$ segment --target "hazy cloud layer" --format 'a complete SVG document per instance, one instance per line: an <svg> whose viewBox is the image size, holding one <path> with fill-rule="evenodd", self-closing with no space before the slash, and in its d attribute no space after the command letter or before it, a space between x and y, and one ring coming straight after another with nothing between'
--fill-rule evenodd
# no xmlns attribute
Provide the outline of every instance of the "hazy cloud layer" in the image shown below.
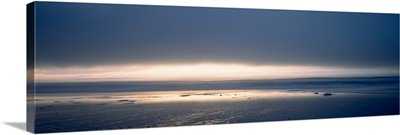
<svg viewBox="0 0 400 135"><path fill-rule="evenodd" d="M397 69L399 64L399 15L395 14L342 13L332 12L283 11L273 10L233 9L174 7L148 6L85 4L66 4L38 2L36 7L37 67L93 66L123 64L164 63L183 63L216 62L275 65L279 64L286 65L309 65L347 67L379 67Z"/></svg>

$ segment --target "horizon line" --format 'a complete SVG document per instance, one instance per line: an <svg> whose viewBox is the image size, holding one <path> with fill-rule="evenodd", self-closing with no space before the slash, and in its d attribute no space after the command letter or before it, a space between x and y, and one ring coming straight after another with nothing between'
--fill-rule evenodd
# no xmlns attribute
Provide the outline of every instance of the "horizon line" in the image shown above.
<svg viewBox="0 0 400 135"><path fill-rule="evenodd" d="M48 81L35 81L35 83L49 84L66 83L111 83L115 82L122 83L127 82L125 83L132 82L225 82L244 81L254 81L273 80L283 80L302 79L341 79L360 78L396 78L394 77L400 78L400 75L391 75L389 76L365 76L339 77L309 77L289 78L285 78L267 79L269 78L261 79L244 79L224 80L170 80L150 81L130 81L126 80L118 81L52 81L54 82Z"/></svg>

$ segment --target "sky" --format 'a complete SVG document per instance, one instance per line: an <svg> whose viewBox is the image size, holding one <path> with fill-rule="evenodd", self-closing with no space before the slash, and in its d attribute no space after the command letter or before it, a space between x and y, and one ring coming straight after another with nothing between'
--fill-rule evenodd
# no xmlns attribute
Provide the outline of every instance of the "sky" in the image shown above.
<svg viewBox="0 0 400 135"><path fill-rule="evenodd" d="M376 76L399 76L399 14L326 12L275 10L212 8L159 6L61 3L36 2L36 65L35 74L36 80L47 82L102 81L152 81L175 80L197 80L201 81L290 78L321 77L353 77Z"/></svg>

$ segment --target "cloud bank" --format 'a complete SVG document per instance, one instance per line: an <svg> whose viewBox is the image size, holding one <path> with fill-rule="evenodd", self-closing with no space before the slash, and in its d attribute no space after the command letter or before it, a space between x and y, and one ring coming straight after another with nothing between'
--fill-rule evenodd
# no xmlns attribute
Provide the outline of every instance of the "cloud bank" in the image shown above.
<svg viewBox="0 0 400 135"><path fill-rule="evenodd" d="M398 70L399 62L399 15L393 14L349 13L269 10L207 8L119 5L87 4L74 4L38 2L36 13L36 64L37 68L89 67L113 65L140 64L175 64L208 63L237 63L253 65L303 65L358 68L378 68Z"/></svg>

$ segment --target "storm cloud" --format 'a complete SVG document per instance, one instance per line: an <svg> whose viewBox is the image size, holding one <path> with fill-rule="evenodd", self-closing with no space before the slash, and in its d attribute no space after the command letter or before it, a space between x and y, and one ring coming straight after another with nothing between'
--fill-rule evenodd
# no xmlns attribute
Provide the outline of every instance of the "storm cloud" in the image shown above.
<svg viewBox="0 0 400 135"><path fill-rule="evenodd" d="M187 63L213 62L218 63L239 63L261 65L314 65L318 66L383 68L398 69L399 63L399 14L393 14L324 12L275 10L243 9L213 8L158 6L60 3L43 2L36 2L36 67L98 66L105 65L134 64Z"/></svg>

